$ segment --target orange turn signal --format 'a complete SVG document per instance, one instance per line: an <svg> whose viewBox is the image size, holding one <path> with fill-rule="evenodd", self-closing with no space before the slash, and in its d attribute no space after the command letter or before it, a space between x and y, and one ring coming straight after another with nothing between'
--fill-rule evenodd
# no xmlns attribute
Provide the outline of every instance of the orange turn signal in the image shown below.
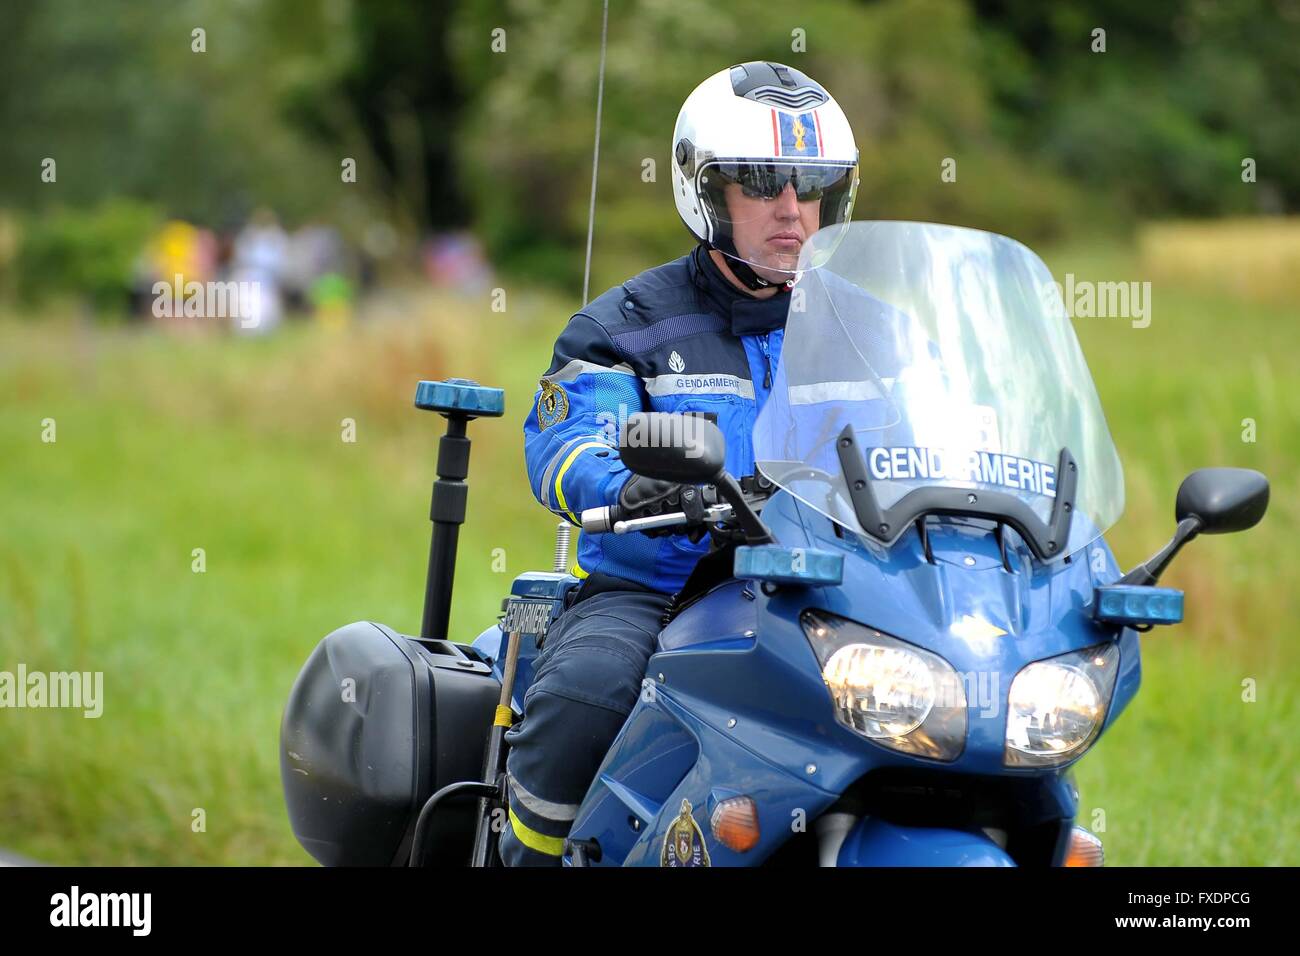
<svg viewBox="0 0 1300 956"><path fill-rule="evenodd" d="M1070 842L1065 861L1063 866L1070 867L1102 867L1104 860L1104 856L1102 844L1099 838L1083 827L1075 826L1072 831Z"/></svg>
<svg viewBox="0 0 1300 956"><path fill-rule="evenodd" d="M759 841L760 833L756 805L752 798L745 796L738 796L719 801L714 808L710 818L710 825L715 838L725 846L736 852L743 853L753 848Z"/></svg>

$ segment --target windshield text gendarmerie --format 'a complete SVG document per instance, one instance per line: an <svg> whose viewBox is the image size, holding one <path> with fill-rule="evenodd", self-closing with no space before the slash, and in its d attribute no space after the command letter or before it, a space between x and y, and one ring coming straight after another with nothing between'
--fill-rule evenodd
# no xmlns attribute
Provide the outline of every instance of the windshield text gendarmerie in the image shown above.
<svg viewBox="0 0 1300 956"><path fill-rule="evenodd" d="M878 480L937 480L964 481L998 485L1012 489L1055 497L1056 466L997 452L902 446L898 447L876 447L869 450L867 459L871 477Z"/></svg>

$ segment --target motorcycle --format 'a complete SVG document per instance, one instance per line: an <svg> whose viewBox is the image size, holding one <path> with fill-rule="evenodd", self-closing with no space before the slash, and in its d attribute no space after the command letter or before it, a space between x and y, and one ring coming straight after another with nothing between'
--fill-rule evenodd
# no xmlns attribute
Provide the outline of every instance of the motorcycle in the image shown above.
<svg viewBox="0 0 1300 956"><path fill-rule="evenodd" d="M724 397L696 402L703 415L637 411L618 428L619 453L631 472L704 488L692 509L625 514L616 506L582 513L582 532L624 534L678 525L707 528L711 547L670 605L637 702L591 783L563 846L565 866L1097 866L1104 860L1100 840L1074 820L1080 803L1071 768L1119 718L1139 690L1141 634L1183 620L1183 593L1157 582L1179 550L1196 536L1248 530L1266 511L1270 486L1262 473L1233 467L1194 470L1177 490L1174 536L1152 558L1124 574L1103 537L1124 510L1123 472L1092 379L1050 273L1035 253L1011 239L976 230L922 223L858 222L817 233L804 246L776 375L750 431L751 449L728 449L713 417L753 413ZM325 865L499 865L495 844L505 817L504 731L521 716L537 653L580 579L568 572L568 522L560 524L555 570L525 573L514 581L500 618L468 645L447 640L457 530L464 519L470 419L503 414L501 391L456 379L419 383L414 404L447 417L433 493L433 534L421 635L409 637L376 622L353 623L326 636L307 660L289 696L281 729L282 782L294 834ZM727 461L755 463L755 474L737 479Z"/></svg>

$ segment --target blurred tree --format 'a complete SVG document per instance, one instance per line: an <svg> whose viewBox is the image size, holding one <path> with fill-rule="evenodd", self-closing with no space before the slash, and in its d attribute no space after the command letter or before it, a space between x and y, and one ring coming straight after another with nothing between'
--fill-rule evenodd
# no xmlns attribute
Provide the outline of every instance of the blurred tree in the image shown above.
<svg viewBox="0 0 1300 956"><path fill-rule="evenodd" d="M100 316L121 316L128 308L134 270L140 253L162 221L156 210L137 202L120 198L106 200L93 208L73 210L64 208L33 218L14 266L18 296L31 303L65 291L76 293Z"/></svg>
<svg viewBox="0 0 1300 956"><path fill-rule="evenodd" d="M309 69L323 74L348 53L349 33L327 22L336 3L300 0L278 4L216 4L191 0L103 0L94 4L52 0L39 4L21 4L0 35L0 58L6 72L0 91L0 114L7 135L0 139L0 204L30 209L90 204L112 194L156 201L174 215L214 225L240 220L254 205L269 204L293 219L335 209L346 196L339 188L339 159L310 148L280 114L280 97ZM42 158L55 158L59 177L53 185L39 180ZM193 30L204 30L204 52L194 51ZM311 49L309 62L300 55L303 46Z"/></svg>
<svg viewBox="0 0 1300 956"><path fill-rule="evenodd" d="M303 63L297 82L285 96L286 113L325 147L360 137L375 162L372 168L379 189L402 218L420 226L441 229L467 226L471 217L456 169L455 147L460 121L461 94L445 53L447 26L453 4L412 3L407 0L371 0L349 5L347 15L329 27L348 37L349 56L323 69L313 61L311 43L301 45ZM281 7L276 14L280 32L289 32L298 18Z"/></svg>
<svg viewBox="0 0 1300 956"><path fill-rule="evenodd" d="M1007 0L975 0L974 6L991 49L1024 51L1031 62L999 70L1005 61L989 62L984 75L994 78L997 101L1009 133L1027 156L1035 154L1097 194L1104 193L1129 213L1139 215L1207 215L1248 211L1276 211L1300 208L1300 167L1293 160L1297 142L1295 118L1300 107L1300 4L1293 0L1243 0L1229 4L1182 0L1156 5L1131 4L1125 0L1093 0L1080 4L1030 4ZM1241 163L1246 156L1257 160L1258 184L1249 187L1241 182ZM1106 53L1091 52L1091 32L1098 27L1106 31Z"/></svg>
<svg viewBox="0 0 1300 956"><path fill-rule="evenodd" d="M777 10L761 0L737 0L723 8L703 0L640 0L611 8L597 220L598 274L610 280L683 253L691 242L675 211L670 189L669 141L679 106L695 85L717 70L750 59L775 59L801 68L831 89L851 120L862 156L861 218L939 218L1033 238L1062 233L1081 215L1082 199L1048 163L1031 164L1001 138L976 21L961 0L891 0L871 5L820 0ZM457 151L481 230L495 259L530 277L577 286L581 275L599 59L600 4L584 0L468 0L457 9L449 48L464 90L471 91ZM940 165L945 156L959 159L958 183L940 184ZM491 31L505 29L506 49L494 53ZM646 159L656 162L655 182L641 179ZM807 53L792 50L796 30L803 30Z"/></svg>

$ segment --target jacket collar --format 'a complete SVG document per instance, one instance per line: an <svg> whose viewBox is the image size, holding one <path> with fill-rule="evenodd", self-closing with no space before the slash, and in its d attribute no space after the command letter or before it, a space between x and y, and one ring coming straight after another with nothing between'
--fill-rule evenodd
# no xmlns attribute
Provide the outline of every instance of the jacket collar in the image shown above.
<svg viewBox="0 0 1300 956"><path fill-rule="evenodd" d="M738 336L766 333L784 326L790 301L788 290L781 286L775 295L762 299L756 298L732 284L712 259L705 244L699 244L688 258L693 283L704 293L723 316L729 317L732 334Z"/></svg>

